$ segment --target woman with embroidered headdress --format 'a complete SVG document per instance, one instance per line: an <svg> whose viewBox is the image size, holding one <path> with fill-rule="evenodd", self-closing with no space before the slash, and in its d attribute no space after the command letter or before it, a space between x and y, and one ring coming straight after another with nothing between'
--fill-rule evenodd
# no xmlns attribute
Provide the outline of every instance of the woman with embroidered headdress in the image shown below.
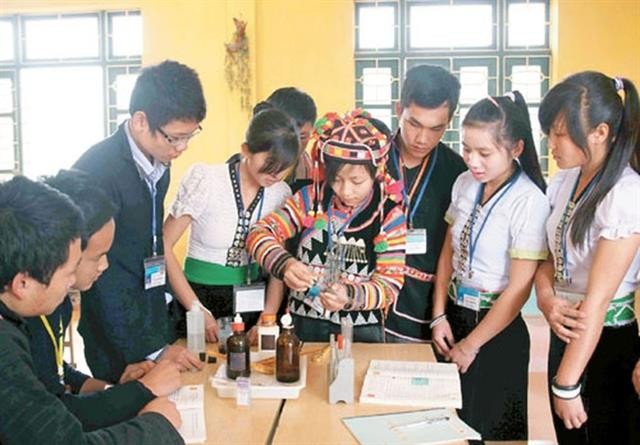
<svg viewBox="0 0 640 445"><path fill-rule="evenodd" d="M433 307L432 336L435 348L444 357L457 365L461 373L462 401L461 418L480 433L484 440L524 440L528 439L527 420L527 393L530 338L520 311L529 296L539 262L547 257L544 226L549 213L549 206L544 194L545 186L533 139L527 105L522 95L516 91L501 97L489 97L481 100L470 108L463 122L463 158L469 170L459 176L453 186L451 203L445 218L450 224L438 264Z"/></svg>
<svg viewBox="0 0 640 445"><path fill-rule="evenodd" d="M297 335L304 341L327 341L330 334L340 332L341 318L347 317L354 324L353 339L360 342L383 342L386 310L397 296L403 283L406 223L401 206L401 188L386 174L385 167L389 146L389 133L385 126L361 110L356 110L342 117L334 113L327 114L317 122L313 136L314 182L299 191L280 208L255 224L247 238L247 249L259 264L272 275L283 280L290 290L288 308L293 317ZM285 241L294 238L295 257L284 248Z"/></svg>
<svg viewBox="0 0 640 445"><path fill-rule="evenodd" d="M552 179L547 194L553 210L545 227L552 257L541 266L536 276L536 292L539 306L551 327L548 373L551 405L557 439L560 444L640 444L640 402L631 382L632 371L640 355L640 344L634 302L640 279L640 103L635 85L629 79L611 78L599 72L586 71L572 75L552 88L542 101L539 112L541 127L548 136L549 150L561 170Z"/></svg>

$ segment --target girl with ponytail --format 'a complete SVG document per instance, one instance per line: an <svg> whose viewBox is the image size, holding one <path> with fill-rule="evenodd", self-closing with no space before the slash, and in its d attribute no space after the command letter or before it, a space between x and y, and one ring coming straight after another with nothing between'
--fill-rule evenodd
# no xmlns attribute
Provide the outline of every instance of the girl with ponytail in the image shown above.
<svg viewBox="0 0 640 445"><path fill-rule="evenodd" d="M599 72L582 72L571 76L552 88L543 100L539 112L541 127L549 138L549 149L561 170L554 177L547 192L552 209L546 228L551 257L540 268L536 277L538 304L551 328L548 374L554 426L559 443L640 443L640 403L631 383L633 368L640 354L640 342L634 304L634 294L639 284L640 248L640 106L636 89L631 81L617 77L613 79Z"/></svg>
<svg viewBox="0 0 640 445"><path fill-rule="evenodd" d="M469 170L459 176L453 187L451 203L445 218L450 225L438 265L434 297L432 335L435 348L442 358L457 364L461 374L463 406L459 413L461 418L479 432L484 440L527 440L527 397L530 336L519 312L529 296L538 263L547 257L544 229L550 208L544 195L545 186L534 145L527 106L521 94L516 91L501 97L489 97L481 100L471 107L463 122L463 158Z"/></svg>

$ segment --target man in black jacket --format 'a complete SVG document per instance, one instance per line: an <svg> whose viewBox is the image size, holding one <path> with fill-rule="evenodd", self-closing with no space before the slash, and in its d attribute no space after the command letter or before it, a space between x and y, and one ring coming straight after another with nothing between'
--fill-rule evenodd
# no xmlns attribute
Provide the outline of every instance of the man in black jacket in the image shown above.
<svg viewBox="0 0 640 445"><path fill-rule="evenodd" d="M127 365L147 360L168 359L176 362L182 370L201 369L203 365L196 356L181 346L167 346L175 340L168 316L162 230L164 215L164 200L170 180L169 166L187 147L189 140L201 130L200 123L205 117L206 109L202 88L196 72L187 66L170 60L145 68L137 79L130 101L131 118L124 122L114 134L91 148L81 156L74 166L100 180L104 190L116 206L114 243L108 255L110 266L98 279L93 287L82 294L81 316L79 330L84 339L86 360L94 376L105 381L118 381Z"/></svg>
<svg viewBox="0 0 640 445"><path fill-rule="evenodd" d="M23 177L17 177L0 185L0 382L0 443L7 444L151 444L164 443L179 444L183 442L176 429L180 423L180 417L174 405L165 398L158 398L146 405L135 419L89 433L83 433L81 424L59 399L50 393L38 379L34 370L28 339L28 331L23 318L49 314L60 304L75 281L75 273L81 257L81 235L83 223L81 212L67 197L45 185L31 181Z"/></svg>
<svg viewBox="0 0 640 445"><path fill-rule="evenodd" d="M72 413L80 420L86 432L134 418L145 405L156 397L168 395L179 387L180 377L175 364L163 364L154 369L154 362L150 361L129 365L120 380L120 384L105 390L109 382L90 377L68 365L63 359L62 344L65 332L71 320L72 309L71 299L68 295L51 314L25 318L30 337L30 347L36 374L49 391L58 396ZM102 272L108 268L107 253L113 241L115 228L113 217L115 209L107 196L91 178L83 172L62 170L56 176L45 179L46 184L67 195L81 210L84 222L81 234L81 259L76 270L74 289L84 291L89 289Z"/></svg>

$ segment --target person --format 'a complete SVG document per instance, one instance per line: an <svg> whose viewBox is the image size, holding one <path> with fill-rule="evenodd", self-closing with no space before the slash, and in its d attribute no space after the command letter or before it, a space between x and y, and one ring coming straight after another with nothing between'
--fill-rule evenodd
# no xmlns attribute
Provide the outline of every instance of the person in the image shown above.
<svg viewBox="0 0 640 445"><path fill-rule="evenodd" d="M444 216L451 200L451 189L456 178L466 169L463 159L441 140L457 107L460 91L460 84L454 76L444 69L436 66L420 65L408 70L401 92L401 98L396 110L399 117L399 128L393 139L389 165L391 175L404 183L404 205L408 228L405 282L400 294L390 309L385 325L387 342L425 342L431 339L431 332L428 327L431 320L433 284L438 258L444 241L447 226Z"/></svg>
<svg viewBox="0 0 640 445"><path fill-rule="evenodd" d="M299 133L299 157L294 167L289 171L285 180L294 192L311 182L312 163L311 158L306 150L317 115L317 110L316 105L312 97L305 92L295 87L290 87L277 88L266 100L259 103L254 107L253 111L254 115L259 112L271 108L275 108L284 112L295 122ZM232 156L227 162L232 163L240 160L241 154L238 153Z"/></svg>
<svg viewBox="0 0 640 445"><path fill-rule="evenodd" d="M0 185L0 284L0 399L0 442L4 444L126 444L130 443L149 444L183 444L182 440L176 429L182 422L174 404L164 397L154 399L141 409L137 416L125 422L91 432L83 432L81 423L56 396L50 393L37 376L29 346L29 332L23 318L49 314L59 306L75 281L75 271L81 260L81 234L83 230L82 214L68 197L41 183L18 176Z"/></svg>
<svg viewBox="0 0 640 445"><path fill-rule="evenodd" d="M402 197L385 172L389 136L384 124L371 118L362 110L357 109L342 117L330 112L317 122L313 136L314 183L301 189L280 208L256 223L247 237L247 251L271 275L283 280L290 290L288 307L299 337L304 341L327 341L332 333L339 332L342 317L353 324L353 340L363 342L383 342L385 312L397 296L403 281L405 231L406 227L402 209L398 202ZM284 246L286 240L296 237L296 256L291 255Z"/></svg>
<svg viewBox="0 0 640 445"><path fill-rule="evenodd" d="M158 395L165 396L178 389L180 381L176 365L167 362L153 369L154 363L149 361L128 365L120 380L121 385L113 386L108 382L93 378L77 370L64 361L62 345L65 333L71 321L72 309L71 297L67 295L62 302L51 314L24 318L30 337L30 348L36 375L49 391L60 398L70 412L81 421L84 429L89 431L133 418L144 406ZM106 195L89 176L79 171L61 170L57 175L45 179L46 184L68 196L80 208L84 222L81 233L81 258L75 273L76 279L72 289L86 291L108 266L107 253L113 241L115 226L113 219L115 208Z"/></svg>
<svg viewBox="0 0 640 445"><path fill-rule="evenodd" d="M462 406L460 417L481 434L483 440L526 440L528 436L527 421L527 393L530 338L520 311L529 297L539 260L546 260L545 223L549 213L549 205L544 194L546 186L539 164L533 138L527 105L522 95L516 91L503 96L482 99L470 108L463 121L463 157L469 170L459 176L453 186L451 203L445 217L450 224L438 264L431 326L434 346L443 358L456 364L461 372Z"/></svg>
<svg viewBox="0 0 640 445"><path fill-rule="evenodd" d="M640 397L640 361L639 359L634 369L632 379L635 390L639 397Z"/></svg>
<svg viewBox="0 0 640 445"><path fill-rule="evenodd" d="M638 289L640 265L640 206L638 200L640 193L640 106L636 88L629 79L611 78L599 72L585 71L570 76L553 87L543 99L539 111L540 126L548 136L549 149L560 169L551 182L547 193L552 209L546 228L551 257L540 268L536 277L537 301L551 328L548 373L551 405L556 436L560 444L605 443L640 443L640 402L634 391L630 376L639 356L640 344L634 306L634 292Z"/></svg>
<svg viewBox="0 0 640 445"><path fill-rule="evenodd" d="M245 240L250 225L280 206L291 194L289 186L282 180L289 168L295 164L298 154L298 134L295 125L286 114L276 109L267 109L256 114L251 120L241 149L242 159L234 163L215 165L195 164L183 178L164 225L164 239L169 279L176 296L184 308L191 309L196 302L205 308L205 328L207 341L217 340L218 328L215 318L234 315L234 287L258 281L258 268L255 263L249 264L245 248ZM191 226L188 251L183 272L173 251L175 244ZM283 293L283 283L273 278L268 284L266 294ZM278 308L266 306L264 312L275 314ZM259 310L264 300L253 305L253 310ZM184 319L179 330L183 336L185 332Z"/></svg>
<svg viewBox="0 0 640 445"><path fill-rule="evenodd" d="M125 121L112 136L92 147L79 158L74 166L100 180L104 189L117 208L115 238L108 256L111 266L98 279L93 287L82 294L81 317L78 329L84 340L86 361L95 377L107 381L117 381L128 364L161 357L176 361L182 369L201 369L203 365L196 356L179 345L166 346L174 340L165 298L165 269L162 237L163 205L170 179L169 165L186 150L190 139L201 130L200 122L205 118L206 108L201 85L197 74L193 69L174 61L165 61L143 69L135 83L130 102L131 118Z"/></svg>

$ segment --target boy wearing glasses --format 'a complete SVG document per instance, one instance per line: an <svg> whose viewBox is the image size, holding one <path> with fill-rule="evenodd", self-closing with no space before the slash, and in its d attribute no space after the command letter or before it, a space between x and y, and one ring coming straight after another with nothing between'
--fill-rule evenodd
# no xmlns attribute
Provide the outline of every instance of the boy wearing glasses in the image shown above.
<svg viewBox="0 0 640 445"><path fill-rule="evenodd" d="M145 360L169 359L176 362L182 370L200 368L204 365L184 347L167 345L173 341L165 297L165 267L163 253L162 222L164 218L164 200L170 180L169 164L186 150L190 139L202 130L200 124L207 113L201 84L197 74L193 69L174 61L166 61L142 70L133 89L129 109L131 118L124 122L112 136L92 147L80 157L73 167L87 172L101 181L105 191L118 208L115 217L116 229L113 245L108 255L110 266L89 290L82 293L81 316L79 331L84 340L86 360L95 378L113 382L117 381L127 365Z"/></svg>

